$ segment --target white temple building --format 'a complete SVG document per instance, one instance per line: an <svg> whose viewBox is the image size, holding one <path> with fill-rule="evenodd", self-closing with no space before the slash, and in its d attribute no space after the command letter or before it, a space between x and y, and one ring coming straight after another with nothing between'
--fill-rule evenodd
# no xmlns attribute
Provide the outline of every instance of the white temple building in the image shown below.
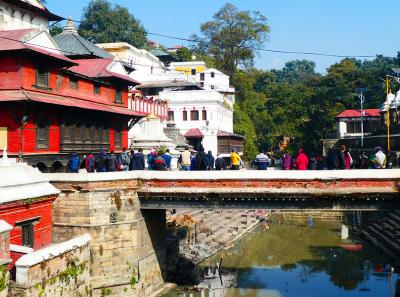
<svg viewBox="0 0 400 297"><path fill-rule="evenodd" d="M230 77L215 68L207 68L205 61L173 62L167 67L153 55L145 50L139 50L126 43L114 43L112 44L98 44L105 50L121 59L125 64L129 64L133 69L130 76L141 83L136 89L142 97L154 100L166 100L168 104L168 120L173 121L192 147L199 149L202 145L206 151L212 151L213 155L222 154L227 154L233 149L243 154L243 137L233 133L233 108L235 101L235 88L230 85ZM137 147L136 138L138 127L133 127L129 137Z"/></svg>

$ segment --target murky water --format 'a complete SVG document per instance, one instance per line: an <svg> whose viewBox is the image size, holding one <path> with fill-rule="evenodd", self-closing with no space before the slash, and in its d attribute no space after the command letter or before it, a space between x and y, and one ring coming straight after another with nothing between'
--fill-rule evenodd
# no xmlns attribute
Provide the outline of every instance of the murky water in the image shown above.
<svg viewBox="0 0 400 297"><path fill-rule="evenodd" d="M390 266L387 260L368 244L348 239L341 240L341 224L337 222L315 222L313 226L305 223L291 221L283 223L271 223L267 225L262 225L240 241L230 250L222 253L204 263L205 266L216 263L222 256L223 276L208 281L206 285L212 289L203 296L224 297L315 297L319 296L328 297L340 297L361 296L370 297L390 296ZM398 276L393 273L392 280L392 296L395 296L395 283ZM174 292L167 296L183 296L182 293ZM193 296L200 296L200 293L193 293ZM234 288L225 288L229 286Z"/></svg>

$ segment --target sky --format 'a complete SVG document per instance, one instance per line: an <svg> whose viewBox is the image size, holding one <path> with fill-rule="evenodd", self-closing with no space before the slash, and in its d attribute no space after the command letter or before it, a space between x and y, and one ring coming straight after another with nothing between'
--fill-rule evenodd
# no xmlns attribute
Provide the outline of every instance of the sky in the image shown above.
<svg viewBox="0 0 400 297"><path fill-rule="evenodd" d="M231 0L230 2L242 10L258 11L267 17L270 28L269 40L265 43L264 48L268 49L290 51L313 52L350 56L360 56L382 54L386 56L395 56L400 49L398 14L400 10L400 0L381 1L377 0ZM222 0L204 0L200 1L184 0L149 0L145 1L131 0L111 0L112 3L127 7L134 16L141 21L145 28L149 32L185 38L194 33L199 33L200 24L212 19L213 14L227 2ZM314 61L318 72L325 73L327 68L342 58L311 56L295 54L284 54L261 52L256 59L255 66L261 69L281 69L287 61L298 59L306 59ZM90 0L47 0L47 8L54 13L66 17L71 16L76 20L80 20L83 10L88 4ZM181 45L188 45L181 41L148 35L148 38L166 46Z"/></svg>

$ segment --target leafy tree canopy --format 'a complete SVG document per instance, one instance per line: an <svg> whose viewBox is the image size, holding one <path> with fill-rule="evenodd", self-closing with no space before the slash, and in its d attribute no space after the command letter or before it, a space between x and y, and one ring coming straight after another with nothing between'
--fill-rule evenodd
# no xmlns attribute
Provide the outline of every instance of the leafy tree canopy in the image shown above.
<svg viewBox="0 0 400 297"><path fill-rule="evenodd" d="M202 34L205 38L199 38L196 34L191 37L199 42L193 45L197 52L198 51L212 55L215 59L217 67L228 75L232 76L235 72L238 66L243 66L248 67L252 66L255 55L257 51L267 39L269 28L266 17L258 12L240 11L232 4L227 3L213 16L213 20L202 24L200 28Z"/></svg>
<svg viewBox="0 0 400 297"><path fill-rule="evenodd" d="M79 34L95 43L126 42L138 48L143 48L146 44L147 39L145 30L141 23L129 12L127 8L116 5L113 6L108 0L91 0L88 6L84 9L84 13L79 28Z"/></svg>

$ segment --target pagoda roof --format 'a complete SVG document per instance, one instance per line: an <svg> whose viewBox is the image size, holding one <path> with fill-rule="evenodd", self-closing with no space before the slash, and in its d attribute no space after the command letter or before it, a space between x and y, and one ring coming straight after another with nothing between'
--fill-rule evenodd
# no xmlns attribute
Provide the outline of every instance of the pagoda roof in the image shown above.
<svg viewBox="0 0 400 297"><path fill-rule="evenodd" d="M83 37L79 35L74 23L70 17L67 24L64 29L63 32L53 37L54 41L56 42L60 49L66 56L73 57L83 57L106 58L113 58L114 56L98 46Z"/></svg>

